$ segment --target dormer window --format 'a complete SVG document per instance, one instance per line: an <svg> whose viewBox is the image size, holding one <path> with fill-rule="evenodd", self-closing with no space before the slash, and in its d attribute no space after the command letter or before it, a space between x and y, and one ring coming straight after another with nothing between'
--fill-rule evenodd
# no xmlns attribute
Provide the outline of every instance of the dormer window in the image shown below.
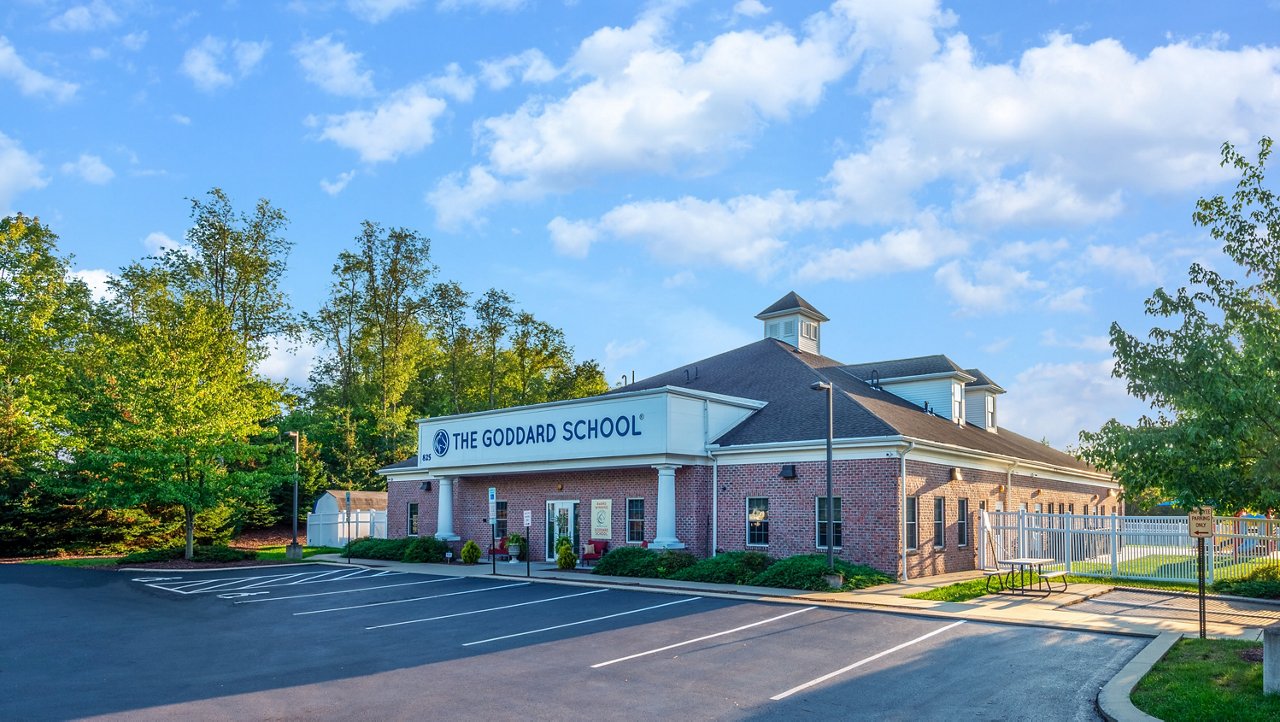
<svg viewBox="0 0 1280 722"><path fill-rule="evenodd" d="M816 341L818 338L818 324L810 321L801 321L801 334L803 338L810 339Z"/></svg>
<svg viewBox="0 0 1280 722"><path fill-rule="evenodd" d="M964 425L964 399L963 386L960 384L952 384L952 402L953 406L952 415L952 421L960 425Z"/></svg>
<svg viewBox="0 0 1280 722"><path fill-rule="evenodd" d="M994 395L986 394L986 400L985 425L988 430L997 429L996 416L996 400Z"/></svg>
<svg viewBox="0 0 1280 722"><path fill-rule="evenodd" d="M830 320L793 292L791 292L755 316L764 322L765 337L779 340L807 353L820 353L819 329L820 323Z"/></svg>

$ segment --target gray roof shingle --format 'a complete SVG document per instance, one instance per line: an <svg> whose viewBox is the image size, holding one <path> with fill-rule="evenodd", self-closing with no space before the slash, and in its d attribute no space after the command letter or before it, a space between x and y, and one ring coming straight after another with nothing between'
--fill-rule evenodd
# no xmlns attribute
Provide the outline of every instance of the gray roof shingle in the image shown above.
<svg viewBox="0 0 1280 722"><path fill-rule="evenodd" d="M959 366L945 355L937 354L912 358L888 360L842 366L846 372L861 380L868 381L875 376L880 380L943 373L967 373Z"/></svg>
<svg viewBox="0 0 1280 722"><path fill-rule="evenodd" d="M793 291L792 291L759 313L755 318L759 319L795 310L805 310L822 321L831 320Z"/></svg>

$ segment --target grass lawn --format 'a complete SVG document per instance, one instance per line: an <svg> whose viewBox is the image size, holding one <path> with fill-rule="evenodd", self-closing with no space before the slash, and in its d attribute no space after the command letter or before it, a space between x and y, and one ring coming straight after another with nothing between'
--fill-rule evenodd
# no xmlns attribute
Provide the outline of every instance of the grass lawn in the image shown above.
<svg viewBox="0 0 1280 722"><path fill-rule="evenodd" d="M106 556L100 557L74 558L35 559L21 562L25 564L54 566L71 567L83 567L114 566L121 557L115 556L110 557Z"/></svg>
<svg viewBox="0 0 1280 722"><path fill-rule="evenodd" d="M1178 577L1195 578L1197 571L1197 558L1195 554L1152 554L1118 562L1119 577ZM1256 562L1243 562L1224 557L1213 561L1213 578L1220 579L1243 577L1260 565ZM1073 571L1090 571L1107 574L1111 573L1111 564L1107 562L1089 562L1080 561L1072 563ZM1208 568L1210 560L1210 555L1206 559Z"/></svg>
<svg viewBox="0 0 1280 722"><path fill-rule="evenodd" d="M1280 720L1280 696L1264 696L1262 692L1262 663L1245 661L1241 656L1242 651L1261 648L1261 643L1235 640L1217 640L1183 639L1173 646L1165 657L1137 685L1131 695L1131 701L1141 710L1167 722L1210 720L1221 722L1229 720Z"/></svg>
<svg viewBox="0 0 1280 722"><path fill-rule="evenodd" d="M987 595L985 578L978 578L904 596L907 598L955 602L966 601ZM1106 577L1088 577L1076 575L1069 575L1065 578L1068 584L1100 584L1180 591L1198 592L1198 587L1193 584L1166 582L1154 582ZM1038 577L1032 573L1030 583L1033 584Z"/></svg>
<svg viewBox="0 0 1280 722"><path fill-rule="evenodd" d="M265 546L257 549L257 560L286 560L286 545L277 545L275 546ZM323 546L318 546L314 547L303 547L303 559L317 554L336 553L343 553L343 548Z"/></svg>

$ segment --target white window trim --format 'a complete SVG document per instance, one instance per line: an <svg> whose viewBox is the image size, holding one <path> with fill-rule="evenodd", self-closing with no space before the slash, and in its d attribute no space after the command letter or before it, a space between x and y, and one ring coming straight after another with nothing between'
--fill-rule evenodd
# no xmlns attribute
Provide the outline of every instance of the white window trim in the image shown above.
<svg viewBox="0 0 1280 722"><path fill-rule="evenodd" d="M644 541L644 524L646 520L645 516L640 517L642 529L639 541L630 539L630 529L633 519L630 514L630 501L640 501L643 505L645 501L645 497L630 497L625 499L625 520L626 526L624 532L627 544L642 544ZM641 509L647 513L647 509Z"/></svg>
<svg viewBox="0 0 1280 722"><path fill-rule="evenodd" d="M933 549L945 549L945 497L935 497L934 502L934 519L933 521L934 541ZM942 513L939 515L939 507L941 507Z"/></svg>
<svg viewBox="0 0 1280 722"><path fill-rule="evenodd" d="M758 497L746 497L745 502L746 517L745 520L745 546L765 548L769 547L769 542L759 543L760 542L753 543L750 541L751 535L751 522L750 517L751 501L754 499L765 499L767 509L769 497ZM764 522L767 526L769 523L768 510ZM770 532L766 530L765 535L767 540Z"/></svg>
<svg viewBox="0 0 1280 722"><path fill-rule="evenodd" d="M970 533L968 520L969 512L969 502L968 498L960 498L957 503L957 548L968 548ZM960 529L964 529L964 541L961 542L959 533Z"/></svg>
<svg viewBox="0 0 1280 722"><path fill-rule="evenodd" d="M417 506L419 507L418 521L419 529L421 524L420 513L421 508L418 502L407 502L406 513L406 537L416 537L420 536L420 532L413 532L412 530L414 525L413 523L414 515L412 512L412 507Z"/></svg>
<svg viewBox="0 0 1280 722"><path fill-rule="evenodd" d="M905 534L903 541L904 547L909 551L914 551L918 550L919 533L918 531L919 521L918 496L907 496L907 507L915 510L914 521L910 520L904 509L904 526L908 529L913 530L916 544L908 546L907 543L912 534Z"/></svg>
<svg viewBox="0 0 1280 722"><path fill-rule="evenodd" d="M826 499L825 495L815 497L814 517L815 521L815 549L825 550L828 548L819 543L820 539L821 529L825 527L825 523L819 520L819 513L823 503ZM841 512L841 519L834 521L834 526L840 528L840 534L841 544L834 547L834 550L843 550L843 504L840 496L833 496L833 506L839 505Z"/></svg>

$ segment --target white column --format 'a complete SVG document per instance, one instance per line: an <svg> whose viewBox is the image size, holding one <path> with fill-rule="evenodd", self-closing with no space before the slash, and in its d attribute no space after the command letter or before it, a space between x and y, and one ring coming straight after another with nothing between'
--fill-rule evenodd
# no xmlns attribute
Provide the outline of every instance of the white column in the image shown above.
<svg viewBox="0 0 1280 722"><path fill-rule="evenodd" d="M656 517L656 537L649 546L653 548L682 549L686 546L676 536L676 507L675 470L680 467L674 465L661 465L653 467L658 470L658 491Z"/></svg>
<svg viewBox="0 0 1280 722"><path fill-rule="evenodd" d="M440 478L438 485L439 490L437 516L437 529L436 538L448 541L455 541L461 538L454 532L453 521L453 491L455 478Z"/></svg>

